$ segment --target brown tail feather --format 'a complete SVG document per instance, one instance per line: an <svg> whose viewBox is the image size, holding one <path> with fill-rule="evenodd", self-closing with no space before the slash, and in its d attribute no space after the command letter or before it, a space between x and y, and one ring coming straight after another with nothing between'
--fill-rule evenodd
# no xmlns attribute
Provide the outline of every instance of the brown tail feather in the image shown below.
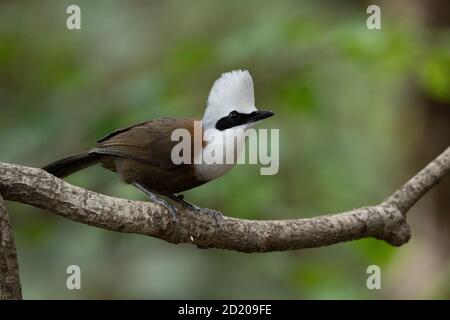
<svg viewBox="0 0 450 320"><path fill-rule="evenodd" d="M99 162L101 155L94 153L83 152L78 154L67 157L49 164L42 168L44 170L60 178L63 178L83 169L93 165Z"/></svg>

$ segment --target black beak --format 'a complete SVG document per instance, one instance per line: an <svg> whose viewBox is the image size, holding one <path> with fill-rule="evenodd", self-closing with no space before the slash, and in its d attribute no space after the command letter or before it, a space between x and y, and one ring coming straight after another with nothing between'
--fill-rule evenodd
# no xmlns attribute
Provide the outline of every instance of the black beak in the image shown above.
<svg viewBox="0 0 450 320"><path fill-rule="evenodd" d="M274 113L270 111L253 111L249 116L247 120L247 123L250 123L262 120L270 117L274 115Z"/></svg>

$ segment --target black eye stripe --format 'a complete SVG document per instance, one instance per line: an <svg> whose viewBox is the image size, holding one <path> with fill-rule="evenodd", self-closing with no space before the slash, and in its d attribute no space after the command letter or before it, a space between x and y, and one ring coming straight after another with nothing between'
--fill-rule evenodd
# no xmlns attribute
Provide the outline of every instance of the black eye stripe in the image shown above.
<svg viewBox="0 0 450 320"><path fill-rule="evenodd" d="M216 129L221 130L221 131L247 123L248 118L252 115L251 114L247 114L236 112L238 111L233 110L226 116L220 119L215 125Z"/></svg>
<svg viewBox="0 0 450 320"><path fill-rule="evenodd" d="M266 119L274 114L270 111L254 111L250 113L240 113L234 110L226 116L219 119L215 125L215 128L221 131L234 127L240 126L241 125L259 121L259 120Z"/></svg>

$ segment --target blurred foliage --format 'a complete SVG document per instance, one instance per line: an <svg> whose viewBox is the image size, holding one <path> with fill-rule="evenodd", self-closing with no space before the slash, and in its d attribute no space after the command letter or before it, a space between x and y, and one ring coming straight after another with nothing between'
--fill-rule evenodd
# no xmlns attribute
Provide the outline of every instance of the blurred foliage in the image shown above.
<svg viewBox="0 0 450 320"><path fill-rule="evenodd" d="M382 11L382 30L372 31L366 28L366 3L346 1L338 4L330 1L190 1L66 1L40 1L1 1L0 6L0 111L1 161L39 167L60 157L90 148L96 139L119 127L162 116L201 117L209 89L216 78L223 72L238 68L249 69L254 79L257 106L273 110L277 115L261 126L280 129L280 172L274 176L259 176L259 166L238 166L223 178L185 193L188 200L199 205L214 208L236 217L271 219L310 217L377 203L386 197L408 177L408 155L422 133L421 111L413 91L415 85L431 96L445 102L450 101L450 31L436 30L407 15L399 15L385 2ZM389 298L387 290L369 291L366 287L366 266L376 264L386 271L399 251L373 238L319 249L265 254L245 254L215 250L199 250L189 245L174 245L147 237L109 232L68 221L32 207L9 202L14 222L25 298ZM146 200L144 196L107 171L95 166L68 178L69 182L100 192L125 198ZM77 263L82 269L82 291L69 291L65 288L66 266ZM70 31L65 28L66 6L79 4L82 12L82 31ZM450 288L448 284L435 297L449 297ZM395 278L385 277L382 282L395 283Z"/></svg>

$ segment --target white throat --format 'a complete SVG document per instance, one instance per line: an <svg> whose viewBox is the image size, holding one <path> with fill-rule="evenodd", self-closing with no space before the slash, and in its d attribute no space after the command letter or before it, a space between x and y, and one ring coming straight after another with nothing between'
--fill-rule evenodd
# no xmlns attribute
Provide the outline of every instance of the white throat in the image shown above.
<svg viewBox="0 0 450 320"><path fill-rule="evenodd" d="M247 126L242 126L222 131L215 129L209 129L204 132L203 136L205 143L202 149L202 153L197 156L195 168L197 178L203 181L209 181L218 178L222 176L232 169L237 162L243 151L245 146L245 130Z"/></svg>

